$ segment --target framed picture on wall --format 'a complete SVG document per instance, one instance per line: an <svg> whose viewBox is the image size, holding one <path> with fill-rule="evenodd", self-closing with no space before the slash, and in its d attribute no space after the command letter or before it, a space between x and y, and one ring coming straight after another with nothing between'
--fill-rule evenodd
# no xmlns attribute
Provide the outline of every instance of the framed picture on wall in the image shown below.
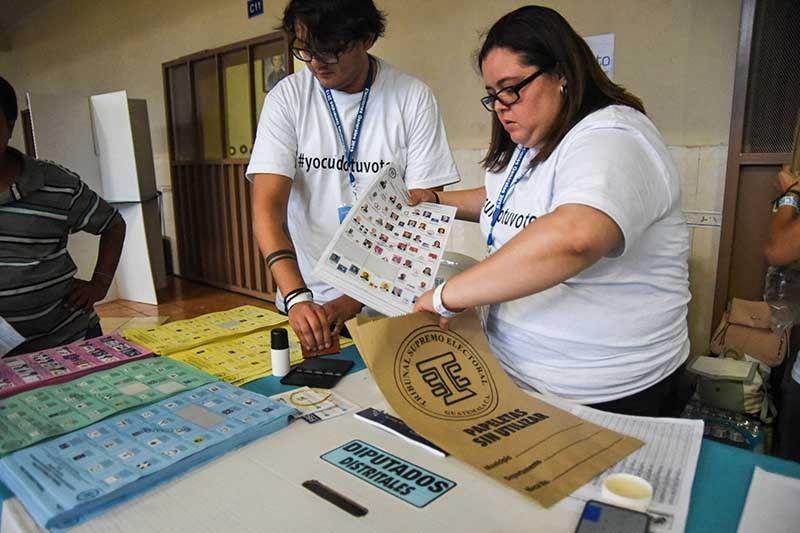
<svg viewBox="0 0 800 533"><path fill-rule="evenodd" d="M268 92L270 90L282 79L288 75L286 55L284 54L275 54L268 58L263 59L263 86L264 92Z"/></svg>

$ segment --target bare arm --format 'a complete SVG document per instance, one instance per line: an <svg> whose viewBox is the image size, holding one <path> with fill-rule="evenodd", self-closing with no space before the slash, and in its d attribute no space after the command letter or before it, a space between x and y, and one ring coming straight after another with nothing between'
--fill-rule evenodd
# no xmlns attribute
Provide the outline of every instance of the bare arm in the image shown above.
<svg viewBox="0 0 800 533"><path fill-rule="evenodd" d="M457 208L456 218L467 221L478 222L480 218L481 209L486 197L485 187L479 187L472 189L455 191L437 192L441 189L436 189L440 204L452 206ZM420 202L436 202L436 198L430 190L420 189L413 189L409 191L410 195L410 204L414 205Z"/></svg>
<svg viewBox="0 0 800 533"><path fill-rule="evenodd" d="M262 254L266 257L279 250L294 250L287 222L287 207L292 184L291 178L275 174L256 174L253 181L252 198L254 233ZM323 307L313 302L306 302L293 305L289 313L290 324L307 350L320 350L330 347L331 342L327 316ZM272 264L271 273L282 294L287 294L293 290L306 286L295 259L283 259Z"/></svg>
<svg viewBox="0 0 800 533"><path fill-rule="evenodd" d="M101 235L99 245L97 259L91 280L86 281L74 278L70 291L66 296L64 302L67 307L75 309L89 308L106 296L115 274L122 252L126 231L126 224L121 215L117 214L115 219Z"/></svg>
<svg viewBox="0 0 800 533"><path fill-rule="evenodd" d="M764 252L767 262L771 265L780 266L789 264L800 259L800 222L793 206L782 206L773 216L769 229L768 238L764 247Z"/></svg>
<svg viewBox="0 0 800 533"><path fill-rule="evenodd" d="M772 265L780 266L789 264L800 259L800 220L793 206L781 206L773 216L771 221L767 240L764 247L764 254L768 263ZM776 188L782 192L790 190L800 190L798 183L800 177L792 173L788 167L784 167L776 177Z"/></svg>
<svg viewBox="0 0 800 533"><path fill-rule="evenodd" d="M256 174L253 180L252 192L253 226L255 236L262 254L266 257L277 250L295 250L288 229L287 218L288 199L291 190L292 182L290 178L274 174ZM284 260L275 263L271 270L273 278L283 295L295 289L304 287L305 283L300 272L296 260Z"/></svg>
<svg viewBox="0 0 800 533"><path fill-rule="evenodd" d="M613 251L624 242L621 231L614 221L601 211L582 205L563 205L553 212L537 219L489 258L448 281L442 295L445 307L452 310L479 305L509 301L545 290L571 278ZM415 309L433 311L431 300L432 290L418 300Z"/></svg>
<svg viewBox="0 0 800 533"><path fill-rule="evenodd" d="M97 277L107 279L109 285L116 271L121 255L126 234L126 224L121 214L116 221L111 224L101 236L99 244L98 255L92 279L94 281Z"/></svg>

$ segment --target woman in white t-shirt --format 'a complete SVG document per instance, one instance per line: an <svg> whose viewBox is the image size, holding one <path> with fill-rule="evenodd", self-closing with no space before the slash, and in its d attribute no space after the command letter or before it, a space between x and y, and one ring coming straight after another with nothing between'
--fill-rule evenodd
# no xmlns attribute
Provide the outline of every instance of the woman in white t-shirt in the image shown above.
<svg viewBox="0 0 800 533"><path fill-rule="evenodd" d="M447 192L413 191L414 201L436 201L458 207L458 218L480 223L490 255L487 259L419 298L415 309L440 313L443 325L459 309L490 304L486 330L492 347L506 370L520 385L610 411L653 416L672 415L679 409L678 388L680 369L690 352L687 328L689 234L681 208L679 175L661 136L645 114L641 100L606 78L589 47L558 13L548 8L527 6L505 15L490 29L479 55L479 64L487 94L480 102L492 113L492 140L483 164L487 170L484 188Z"/></svg>

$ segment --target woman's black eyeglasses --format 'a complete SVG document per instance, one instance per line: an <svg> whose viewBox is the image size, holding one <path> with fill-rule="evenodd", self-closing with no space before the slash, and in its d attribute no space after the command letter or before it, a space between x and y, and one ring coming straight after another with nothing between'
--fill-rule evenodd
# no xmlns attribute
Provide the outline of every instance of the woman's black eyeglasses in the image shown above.
<svg viewBox="0 0 800 533"><path fill-rule="evenodd" d="M542 68L537 71L516 84L511 86L505 87L498 91L494 94L490 94L480 99L481 103L486 110L490 112L495 112L495 101L499 101L506 106L514 105L520 98L520 92L524 87L532 82L538 77L546 72L548 68Z"/></svg>

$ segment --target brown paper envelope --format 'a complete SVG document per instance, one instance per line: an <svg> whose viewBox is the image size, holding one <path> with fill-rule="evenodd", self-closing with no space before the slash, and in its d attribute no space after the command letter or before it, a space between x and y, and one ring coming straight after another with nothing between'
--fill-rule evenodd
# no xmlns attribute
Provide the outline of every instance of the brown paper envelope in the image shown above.
<svg viewBox="0 0 800 533"><path fill-rule="evenodd" d="M360 353L389 404L410 427L454 456L546 507L550 507L641 446L641 441L596 425L526 394L511 381L492 353L475 313L466 313L453 320L449 331L438 328L438 318L427 313L409 315L364 323L355 319L347 324Z"/></svg>

